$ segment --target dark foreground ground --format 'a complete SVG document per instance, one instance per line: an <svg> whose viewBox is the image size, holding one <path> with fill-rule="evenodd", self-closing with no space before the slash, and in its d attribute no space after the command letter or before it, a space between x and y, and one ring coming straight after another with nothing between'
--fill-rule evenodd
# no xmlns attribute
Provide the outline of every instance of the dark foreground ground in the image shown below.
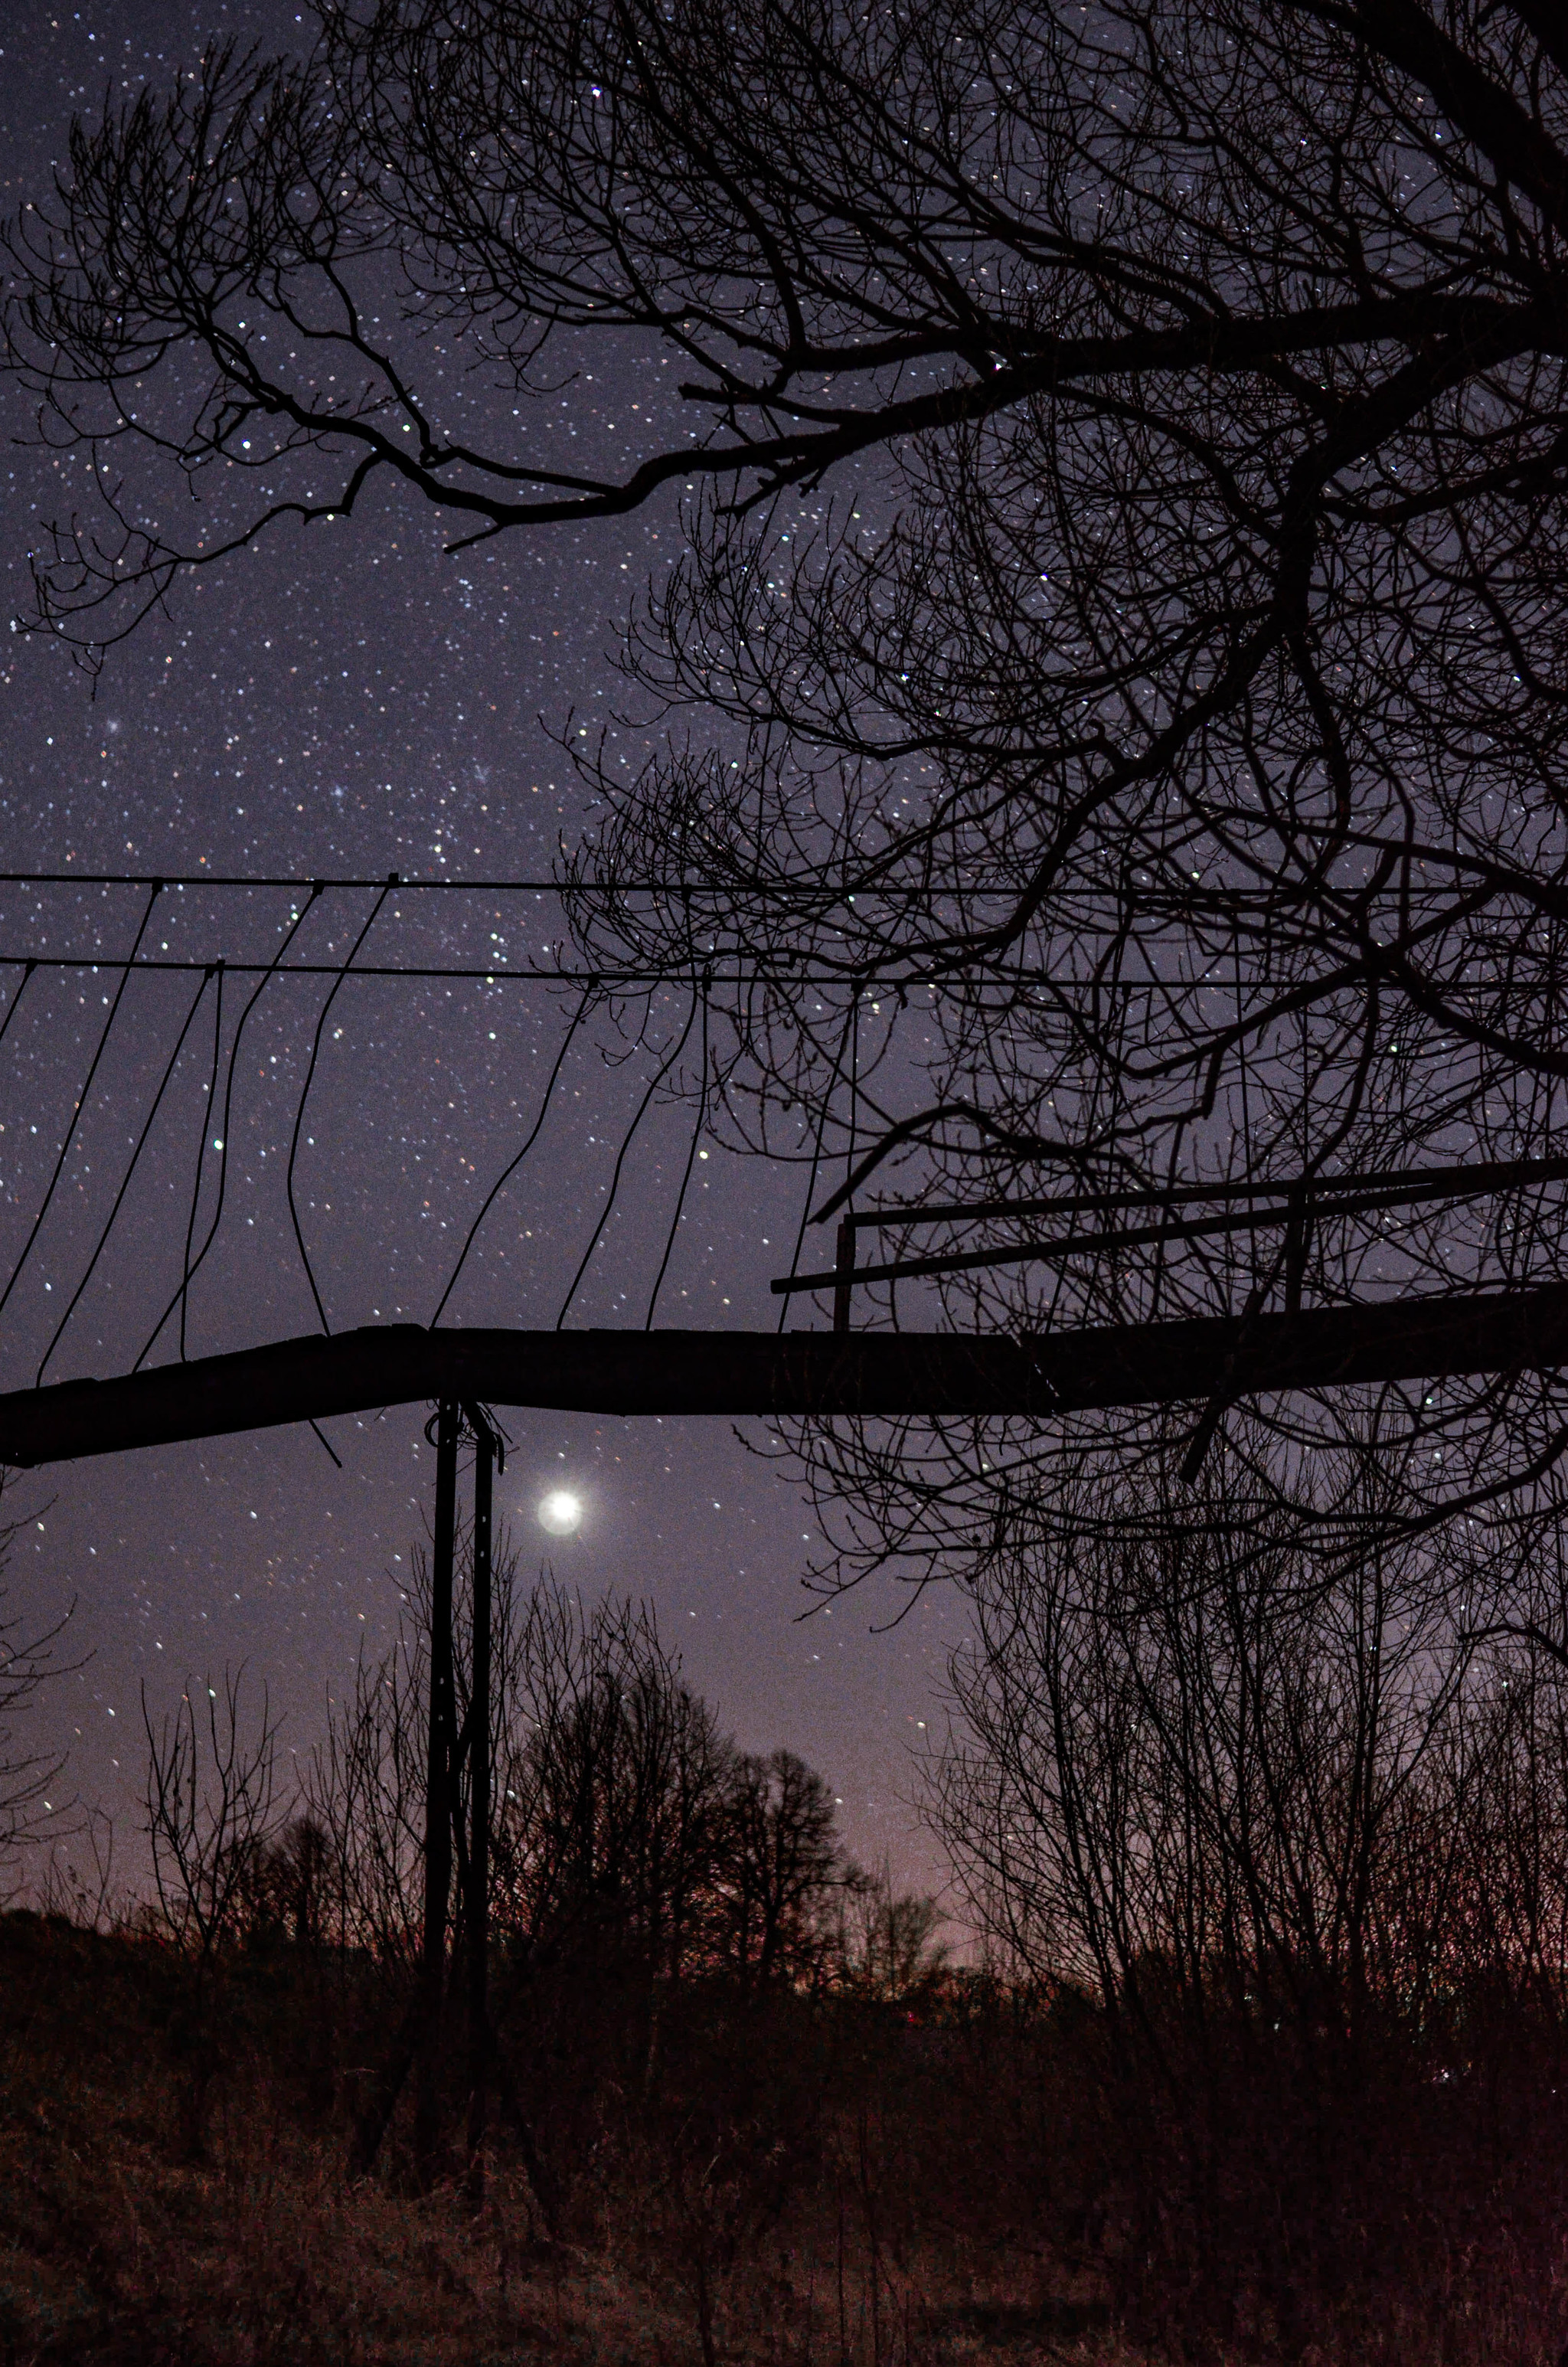
<svg viewBox="0 0 1568 2367"><path fill-rule="evenodd" d="M897 2009L863 1999L739 1996L716 1986L666 1997L604 1975L496 1988L515 2124L493 2128L482 2206L464 2196L454 2140L420 2193L406 2097L372 2176L348 2176L349 2139L397 2018L392 1991L344 1959L287 1948L240 1953L205 1976L158 1942L15 1913L0 1918L0 2367L248 2367L558 2361L899 2367L991 2359L1133 2367L1133 2361L1298 2361L1302 2367L1556 2367L1568 2337L1568 2134L1555 2033L1443 2070L1383 2046L1332 2083L1248 2044L1209 2056L1206 2128L1163 2108L1159 2073L1112 2076L1102 2023L1082 1999L1021 2002L971 1983ZM457 2051L443 2104L448 2131L462 2122Z"/></svg>
<svg viewBox="0 0 1568 2367"><path fill-rule="evenodd" d="M355 2096L388 2026L331 1968L285 1954L231 1964L204 1983L158 1943L14 1913L0 1919L0 2361L184 2367L524 2361L855 2362L1118 2357L1094 2275L1073 2274L1009 2230L968 2231L963 2193L951 2225L916 2228L908 2209L925 2173L903 2155L913 2124L890 2128L864 2090L893 2074L910 2099L944 2044L903 2016L814 2037L803 2010L781 2034L775 2004L739 2031L721 2013L696 2037L708 2076L674 2065L672 2115L617 2093L618 2077L584 2092L560 2053L562 2143L580 2163L551 2238L506 2128L495 2130L482 2209L463 2199L455 2158L429 2194L415 2193L404 2107L375 2176L351 2180L344 2169ZM940 2179L984 2160L983 2097L972 2091ZM858 2071L862 2092L839 2117L811 2092L823 2078L845 2086ZM728 2084L743 2109L727 2128L708 2089ZM759 2067L793 2091L759 2111Z"/></svg>

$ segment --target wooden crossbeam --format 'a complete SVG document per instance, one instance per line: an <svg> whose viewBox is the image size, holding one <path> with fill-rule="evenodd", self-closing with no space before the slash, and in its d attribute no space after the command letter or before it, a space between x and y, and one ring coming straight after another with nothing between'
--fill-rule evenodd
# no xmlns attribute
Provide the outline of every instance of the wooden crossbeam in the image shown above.
<svg viewBox="0 0 1568 2367"><path fill-rule="evenodd" d="M1239 1397L1287 1390L1553 1367L1568 1362L1568 1284L1529 1290L1410 1299L1347 1308L1072 1331L1021 1338L934 1333L531 1331L389 1325L298 1339L101 1381L80 1380L0 1396L0 1463L21 1467L439 1399L622 1415L764 1417L1028 1415Z"/></svg>

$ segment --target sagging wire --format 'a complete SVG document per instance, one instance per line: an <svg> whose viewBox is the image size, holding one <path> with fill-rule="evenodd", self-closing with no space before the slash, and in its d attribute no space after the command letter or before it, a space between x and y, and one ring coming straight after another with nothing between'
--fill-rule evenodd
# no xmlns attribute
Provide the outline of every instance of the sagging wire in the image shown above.
<svg viewBox="0 0 1568 2367"><path fill-rule="evenodd" d="M854 983L852 1005L851 1062L849 1075L850 1101L846 1161L846 1178L852 1178L855 1166L855 1151L857 1133L859 1048L862 991L858 979ZM853 1211L852 1193L847 1203L849 1210Z"/></svg>
<svg viewBox="0 0 1568 2367"><path fill-rule="evenodd" d="M852 1006L846 1018L838 1050L820 1108L807 1185L789 1268L789 1278L793 1279L798 1270L798 1263L816 1192L827 1123L832 1098L856 1023L856 1009ZM782 1298L777 1331L781 1336L786 1326L792 1300L786 1294Z"/></svg>
<svg viewBox="0 0 1568 2367"><path fill-rule="evenodd" d="M644 1325L645 1332L652 1330L658 1297L668 1268L682 1219L685 1198L705 1121L708 1087L710 1005L708 987L705 984L702 999L701 1077L697 1110L685 1165L661 1261L652 1286Z"/></svg>
<svg viewBox="0 0 1568 2367"><path fill-rule="evenodd" d="M307 1103L312 1084L324 1028L338 992L358 953L390 894L399 884L397 873L391 873L381 889L330 990L319 1016L305 1079L297 1105L286 1180L288 1203L298 1246L323 1332L330 1335L330 1324L311 1265L296 1202L294 1185L298 1150Z"/></svg>
<svg viewBox="0 0 1568 2367"><path fill-rule="evenodd" d="M559 1310L554 1329L562 1330L569 1308L612 1214L624 1165L633 1140L656 1092L681 1055L695 1022L701 998L700 990L694 989L686 1021L675 1046L658 1069L622 1138L604 1207Z"/></svg>
<svg viewBox="0 0 1568 2367"><path fill-rule="evenodd" d="M358 976L414 983L451 981L537 985L552 991L577 985L636 992L700 985L700 974L669 968L568 969L558 966L516 968L499 966L494 956L481 962L440 964L392 963L364 966ZM881 991L890 997L909 989L908 972L890 955L886 968L874 971L803 968L784 954L773 967L737 947L715 956L734 965L713 978L716 985L840 991L854 980L863 994L881 980ZM30 957L0 951L0 967L18 967L29 960L38 970L112 973L133 968L158 974L200 972L211 957L152 956L134 963L95 951ZM1019 990L1058 984L1056 974L1043 967L1005 966L998 960L975 966L955 979L941 976L918 980L920 990L932 995L972 995L976 979L987 978L998 986L999 1000L989 1008L1000 1015L1012 1008ZM332 962L300 963L290 967L287 975L337 980L340 966ZM236 977L271 977L276 963L229 959L227 966ZM1145 995L1149 991L1140 983L1123 991Z"/></svg>
<svg viewBox="0 0 1568 2367"><path fill-rule="evenodd" d="M201 1119L182 1265L182 1281L179 1295L179 1358L186 1362L189 1287L192 1272L191 1252L205 1172L208 1132L215 1110L222 1035L223 967L218 966L218 988L215 1004L211 1070L206 1099L201 1110ZM220 1160L227 1158L227 1125L219 1143Z"/></svg>
<svg viewBox="0 0 1568 2367"><path fill-rule="evenodd" d="M35 1376L35 1386L40 1386L47 1367L92 1276L116 1221L168 1086L212 975L210 969L203 978L189 1006L100 1235L73 1293L41 1358Z"/></svg>
<svg viewBox="0 0 1568 2367"><path fill-rule="evenodd" d="M5 1310L46 1219L80 1118L118 1013L131 968L164 886L161 880L153 883L128 962L124 968L81 1092L74 1104L44 1197L0 1299L0 1313Z"/></svg>
<svg viewBox="0 0 1568 2367"><path fill-rule="evenodd" d="M471 1226L430 1323L433 1330L439 1322L479 1229L498 1195L531 1150L544 1124L556 1086L574 1038L596 991L591 986L582 993L559 1049L545 1089L535 1122L523 1145L494 1183Z"/></svg>
<svg viewBox="0 0 1568 2367"><path fill-rule="evenodd" d="M37 961L29 957L22 965L23 974L7 1009L4 1021L0 1023L0 1044L4 1041L28 987L35 974L38 967Z"/></svg>
<svg viewBox="0 0 1568 2367"><path fill-rule="evenodd" d="M188 1254L190 1235L187 1231L186 1260L179 1288L174 1294L137 1357L132 1372L140 1370L177 1307L182 1308L182 1354L184 1326L183 1310L190 1287L212 1247L218 1232L225 1199L233 1093L239 1051L245 1025L321 891L321 883L312 883L309 895L242 1011L230 1053L226 1077L217 1199L207 1234L194 1260ZM205 1115L203 1140L205 1144L205 1119L210 1119L210 1106Z"/></svg>
<svg viewBox="0 0 1568 2367"><path fill-rule="evenodd" d="M600 891L592 881L547 876L539 878L412 878L400 880L400 893L463 896L505 894L589 896ZM162 885L170 889L255 890L264 888L373 889L382 885L381 878L359 875L232 874L201 871L162 875ZM112 871L0 870L0 886L152 887L154 875ZM931 893L929 886L865 879L842 894L884 900L925 900ZM757 886L750 893L778 903L802 897L816 905L822 892L818 882L804 879ZM667 879L629 879L618 884L620 893L656 897L670 892ZM1010 899L1014 889L1005 881L975 880L964 891L976 898ZM728 887L699 885L698 892L729 899ZM764 727L762 769L773 725L771 721ZM688 882L682 893L693 893Z"/></svg>

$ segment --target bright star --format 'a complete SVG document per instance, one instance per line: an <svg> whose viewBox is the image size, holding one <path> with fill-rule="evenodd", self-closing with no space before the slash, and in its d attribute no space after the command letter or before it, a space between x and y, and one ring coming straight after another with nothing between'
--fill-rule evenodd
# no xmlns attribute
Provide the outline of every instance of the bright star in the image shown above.
<svg viewBox="0 0 1568 2367"><path fill-rule="evenodd" d="M568 1490L553 1489L544 1496L537 1508L537 1517L540 1524L547 1533L557 1535L570 1535L579 1527L582 1515L582 1504L579 1498Z"/></svg>

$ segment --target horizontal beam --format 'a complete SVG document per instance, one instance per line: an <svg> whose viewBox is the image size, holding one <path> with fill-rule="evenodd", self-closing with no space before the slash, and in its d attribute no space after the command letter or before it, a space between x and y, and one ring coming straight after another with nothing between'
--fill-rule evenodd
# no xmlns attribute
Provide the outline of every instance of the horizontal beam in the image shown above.
<svg viewBox="0 0 1568 2367"><path fill-rule="evenodd" d="M1021 1339L942 1333L435 1331L397 1324L298 1339L101 1381L79 1380L0 1396L0 1464L22 1467L451 1397L496 1405L636 1416L1027 1416L1568 1365L1568 1284L1528 1291L1401 1300L1355 1308L1063 1331Z"/></svg>
<svg viewBox="0 0 1568 2367"><path fill-rule="evenodd" d="M1081 1256L1295 1225L1312 1227L1348 1216L1375 1213L1430 1201L1491 1195L1501 1190L1568 1181L1568 1158L1311 1178L1304 1176L1275 1183L1235 1184L1134 1194L1082 1195L1053 1201L977 1204L965 1211L950 1207L844 1217L840 1230L898 1229L912 1224L1004 1215L1066 1214L1151 1209L1165 1211L1159 1222L959 1251L945 1251L778 1277L769 1284L773 1296L787 1296L1030 1263L1066 1263ZM1271 1199L1279 1204L1193 1219L1170 1217L1174 1208L1238 1199Z"/></svg>
<svg viewBox="0 0 1568 2367"><path fill-rule="evenodd" d="M1351 1171L1342 1174L1307 1172L1279 1179L1238 1178L1208 1184L1178 1184L1118 1191L1086 1192L1042 1198L919 1205L848 1213L845 1219L853 1230L900 1230L917 1225L1042 1216L1057 1217L1258 1200L1287 1203L1264 1221L1281 1221L1291 1203L1307 1204L1322 1213L1343 1213L1342 1195L1370 1194L1378 1205L1392 1196L1408 1204L1433 1197L1475 1197L1508 1188L1568 1180L1568 1157L1470 1162L1407 1169ZM822 1222L830 1204L814 1220Z"/></svg>

